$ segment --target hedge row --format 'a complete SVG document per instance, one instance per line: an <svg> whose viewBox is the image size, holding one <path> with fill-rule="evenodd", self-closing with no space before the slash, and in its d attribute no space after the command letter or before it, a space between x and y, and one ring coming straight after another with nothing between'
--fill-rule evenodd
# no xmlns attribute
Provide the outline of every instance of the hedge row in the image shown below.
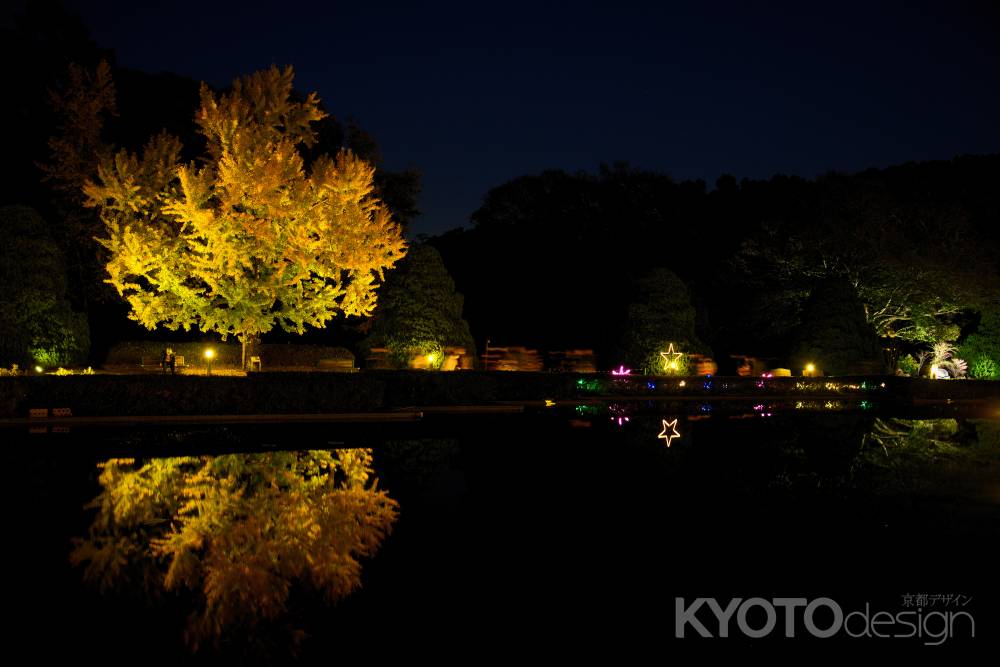
<svg viewBox="0 0 1000 667"><path fill-rule="evenodd" d="M24 417L31 408L70 408L75 416L102 415L264 414L353 412L414 406L486 404L498 401L531 401L624 396L734 398L770 395L804 396L827 394L826 382L842 384L837 394L906 403L916 399L1000 399L1000 383L985 381L936 381L886 377L822 379L815 384L804 384L801 378L777 378L760 387L750 378L714 378L707 387L703 378L688 378L680 388L679 378L666 381L654 378L611 379L607 375L564 373L371 371L352 374L303 372L254 373L246 377L144 374L124 375L0 377L0 417Z"/></svg>
<svg viewBox="0 0 1000 667"><path fill-rule="evenodd" d="M211 348L215 351L213 368L240 368L242 358L242 347L237 341L231 340L224 342L168 343L152 341L128 341L115 344L109 351L105 361L105 367L134 367L140 365L145 357L159 361L165 347L171 348L176 356L183 356L187 366L204 366L204 350ZM258 345L258 352L264 368L299 367L316 367L321 359L354 359L354 354L342 347L290 344L264 344Z"/></svg>
<svg viewBox="0 0 1000 667"><path fill-rule="evenodd" d="M347 374L304 372L253 373L245 377L147 374L143 375L43 376L0 377L0 417L24 417L31 408L70 408L74 416L326 413L364 411L413 406L471 404L499 401L532 400L573 395L573 377L550 375L530 379L514 373L483 374L471 372L441 373L398 371Z"/></svg>
<svg viewBox="0 0 1000 667"><path fill-rule="evenodd" d="M366 411L382 405L382 384L357 374L336 374L324 373L278 374L252 374L248 377L176 375L133 375L55 376L0 378L0 409L6 417L26 416L31 408L70 408L75 416L312 413Z"/></svg>

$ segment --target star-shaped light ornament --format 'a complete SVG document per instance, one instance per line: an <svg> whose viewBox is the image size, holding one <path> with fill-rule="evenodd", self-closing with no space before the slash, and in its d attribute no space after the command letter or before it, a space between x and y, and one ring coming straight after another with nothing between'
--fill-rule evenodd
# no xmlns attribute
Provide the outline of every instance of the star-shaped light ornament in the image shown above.
<svg viewBox="0 0 1000 667"><path fill-rule="evenodd" d="M664 358L664 367L669 370L677 370L679 367L679 359L684 355L680 352L675 352L673 343L670 343L667 351L658 353Z"/></svg>
<svg viewBox="0 0 1000 667"><path fill-rule="evenodd" d="M680 438L680 434L677 430L676 426L679 420L675 418L675 419L669 422L663 418L662 423L663 431L656 437L666 440L666 445L669 449L673 439ZM668 434L668 428L670 432Z"/></svg>

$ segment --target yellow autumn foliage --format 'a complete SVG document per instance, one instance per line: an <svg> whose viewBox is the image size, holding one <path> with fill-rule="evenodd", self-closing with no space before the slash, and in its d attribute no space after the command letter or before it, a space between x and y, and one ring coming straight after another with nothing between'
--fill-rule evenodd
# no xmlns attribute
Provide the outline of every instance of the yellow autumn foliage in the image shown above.
<svg viewBox="0 0 1000 667"><path fill-rule="evenodd" d="M99 209L107 234L98 240L109 252L107 280L131 306L130 317L148 328L198 329L248 341L276 327L302 334L307 326L322 327L336 315L370 315L375 307L377 286L406 251L401 229L373 191L374 168L345 149L334 157L320 156L307 167L299 150L317 140L311 124L325 116L314 93L301 102L292 99L293 70L273 68L236 80L228 93L216 94L203 84L196 122L207 143L206 154L199 163L181 164L181 142L164 133L152 138L140 156L123 150L101 162L96 180L84 185L88 205Z"/></svg>
<svg viewBox="0 0 1000 667"><path fill-rule="evenodd" d="M131 459L113 459L101 464L101 493L91 506L98 510L88 537L76 540L70 560L84 566L84 578L104 592L142 592L154 600L166 594L189 593L197 607L189 617L186 635L191 648L239 634L253 636L255 627L284 615L292 590L312 589L333 603L352 593L360 584L362 560L375 554L397 518L399 505L373 481L370 450L357 449L152 459L141 463Z"/></svg>

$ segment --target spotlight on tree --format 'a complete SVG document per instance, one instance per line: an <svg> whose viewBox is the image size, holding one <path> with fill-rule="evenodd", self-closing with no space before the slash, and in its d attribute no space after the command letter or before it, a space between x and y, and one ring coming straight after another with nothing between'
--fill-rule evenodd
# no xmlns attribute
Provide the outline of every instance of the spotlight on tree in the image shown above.
<svg viewBox="0 0 1000 667"><path fill-rule="evenodd" d="M107 251L108 280L131 307L130 318L148 328L191 329L237 337L243 346L243 367L248 365L260 336L276 327L302 335L307 327L322 328L336 316L371 316L375 310L378 287L407 250L401 229L375 193L374 168L345 148L334 157L318 156L307 164L301 153L318 142L316 123L327 116L314 93L302 98L293 93L293 70L274 67L237 80L228 91L218 93L203 84L196 120L206 150L200 161L188 161L180 141L164 132L151 139L141 155L123 151L102 161L96 178L85 183L86 205L97 209L106 229L99 241Z"/></svg>

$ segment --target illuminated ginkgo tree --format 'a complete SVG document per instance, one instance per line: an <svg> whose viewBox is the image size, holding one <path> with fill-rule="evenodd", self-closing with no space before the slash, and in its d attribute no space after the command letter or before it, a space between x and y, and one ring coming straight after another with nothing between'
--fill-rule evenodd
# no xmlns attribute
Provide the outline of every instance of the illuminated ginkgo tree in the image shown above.
<svg viewBox="0 0 1000 667"><path fill-rule="evenodd" d="M180 164L181 142L164 133L151 139L140 156L122 150L100 166L97 181L85 184L88 205L98 207L108 235L98 240L109 250L108 280L131 305L130 317L148 328L198 329L238 338L243 344L246 365L248 346L276 326L302 334L307 326L322 327L336 315L371 315L376 305L376 287L407 249L399 226L373 192L374 168L345 149L334 158L322 156L306 166L299 149L311 147L317 139L311 124L325 117L315 93L298 102L292 96L293 70L273 68L236 80L228 93L216 94L203 84L196 122L207 142L205 157L197 164Z"/></svg>

